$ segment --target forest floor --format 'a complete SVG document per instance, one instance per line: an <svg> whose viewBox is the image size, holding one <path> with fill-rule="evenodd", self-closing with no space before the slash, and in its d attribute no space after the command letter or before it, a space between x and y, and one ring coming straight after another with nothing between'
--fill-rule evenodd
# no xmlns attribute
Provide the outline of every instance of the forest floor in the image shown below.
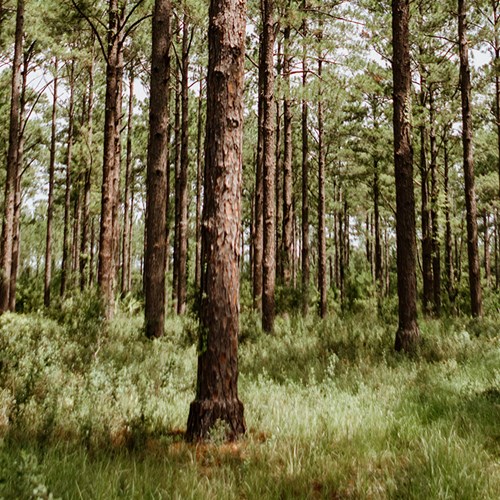
<svg viewBox="0 0 500 500"><path fill-rule="evenodd" d="M324 320L285 316L277 319L275 335L262 334L255 314L243 313L240 346L240 397L245 406L247 435L236 443L224 444L224 425L215 429L209 442L202 445L185 444L183 437L190 402L194 397L196 369L195 322L191 318L168 320L165 338L150 343L143 337L140 310L132 304L109 325L104 327L94 301L83 298L68 301L48 314L0 316L0 498L177 498L181 499L280 498L351 498L500 499L500 317L473 321L465 317L419 321L423 340L419 353L413 359L392 352L396 324L365 312Z"/></svg>

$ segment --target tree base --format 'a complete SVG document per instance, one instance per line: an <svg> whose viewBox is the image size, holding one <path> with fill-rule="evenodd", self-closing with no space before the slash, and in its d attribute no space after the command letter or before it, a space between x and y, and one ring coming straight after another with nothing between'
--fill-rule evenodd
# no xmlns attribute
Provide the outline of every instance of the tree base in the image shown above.
<svg viewBox="0 0 500 500"><path fill-rule="evenodd" d="M200 441L204 440L208 438L211 430L219 421L227 424L226 437L227 441L233 441L245 433L244 410L243 404L238 399L221 401L217 400L196 400L191 403L187 426L186 439L191 442Z"/></svg>
<svg viewBox="0 0 500 500"><path fill-rule="evenodd" d="M404 328L400 326L396 332L395 347L396 352L405 352L411 354L415 353L420 342L420 335L418 327L416 323L410 327Z"/></svg>

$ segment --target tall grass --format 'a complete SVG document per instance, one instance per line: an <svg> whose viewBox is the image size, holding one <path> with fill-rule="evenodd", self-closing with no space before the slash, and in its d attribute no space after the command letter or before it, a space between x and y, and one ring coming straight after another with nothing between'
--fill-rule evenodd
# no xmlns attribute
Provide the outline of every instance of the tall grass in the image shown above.
<svg viewBox="0 0 500 500"><path fill-rule="evenodd" d="M209 444L188 445L182 440L189 404L194 397L196 366L193 319L168 319L164 338L152 343L144 339L141 319L131 306L106 327L93 298L86 297L46 316L5 314L0 320L0 497L11 498L422 498L496 499L500 497L500 336L494 327L495 321L471 322L465 318L420 322L424 341L417 356L411 359L392 352L395 324L386 324L362 313L324 320L287 316L278 318L275 335L264 335L252 313L243 316L240 352L240 394L245 406L248 434L237 443L226 444L215 431Z"/></svg>

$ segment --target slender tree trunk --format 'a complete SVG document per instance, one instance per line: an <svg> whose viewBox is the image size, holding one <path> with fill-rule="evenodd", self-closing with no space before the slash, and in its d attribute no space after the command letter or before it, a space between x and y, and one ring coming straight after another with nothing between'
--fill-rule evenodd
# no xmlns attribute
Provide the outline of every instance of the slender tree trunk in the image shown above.
<svg viewBox="0 0 500 500"><path fill-rule="evenodd" d="M16 300L17 280L19 268L21 239L20 225L22 196L21 189L22 176L24 172L24 158L25 130L27 122L26 111L26 105L27 83L29 71L29 65L32 54L33 44L24 55L23 61L22 80L20 98L19 125L19 143L18 150L16 187L15 196L15 202L12 255L12 265L9 290L9 311L15 311L16 305Z"/></svg>
<svg viewBox="0 0 500 500"><path fill-rule="evenodd" d="M131 212L132 158L132 143L133 121L134 93L134 85L135 75L134 68L132 65L129 71L129 95L128 104L127 127L126 152L125 175L124 198L123 230L122 237L122 263L121 286L121 295L125 296L130 290L130 246Z"/></svg>
<svg viewBox="0 0 500 500"><path fill-rule="evenodd" d="M325 219L325 152L323 142L324 129L323 118L323 94L321 86L322 70L322 55L319 53L318 64L318 74L320 88L319 92L317 108L318 120L318 189L319 193L318 204L318 286L320 294L319 312L321 318L325 318L327 313L327 279L326 256L326 242ZM322 25L320 28L319 43L321 43L322 37Z"/></svg>
<svg viewBox="0 0 500 500"><path fill-rule="evenodd" d="M445 262L446 284L447 293L450 303L453 303L455 298L454 287L453 254L452 233L450 211L449 186L449 159L447 130L445 130L443 138L444 160L444 190L445 202L444 206L445 216Z"/></svg>
<svg viewBox="0 0 500 500"><path fill-rule="evenodd" d="M117 209L119 201L119 173L120 167L119 154L120 150L119 146L120 132L118 126L120 122L121 110L121 81L123 70L123 46L121 38L123 29L122 25L124 12L124 8L119 9L118 0L109 0L108 14L109 18L107 61L106 68L106 86L104 128L103 165L103 176L101 194L101 218L99 242L98 283L105 305L105 315L108 320L114 315L114 294L116 270L117 216Z"/></svg>
<svg viewBox="0 0 500 500"><path fill-rule="evenodd" d="M71 177L72 157L73 141L74 119L74 61L72 61L69 81L70 89L68 124L68 137L66 157L66 174L65 193L64 216L63 243L63 249L61 271L60 296L65 297L67 282L70 272L70 257L69 246L70 224L71 200Z"/></svg>
<svg viewBox="0 0 500 500"><path fill-rule="evenodd" d="M308 184L309 162L308 129L308 102L303 97L302 102L301 130L302 134L302 292L303 296L302 311L303 315L307 314L309 306L309 284L310 280L309 245L309 207ZM304 42L302 62L302 86L304 91L307 83L307 50L306 45ZM305 17L302 24L302 33L305 38L307 35L307 22ZM302 5L303 10L307 10L307 0L303 0Z"/></svg>
<svg viewBox="0 0 500 500"><path fill-rule="evenodd" d="M14 55L12 68L11 91L11 99L9 129L9 142L7 156L7 166L4 195L4 217L2 227L2 239L0 249L0 314L8 310L10 300L11 276L12 270L13 248L16 190L19 171L19 165L18 156L19 152L20 118L21 69L23 54L24 10L24 0L18 0L17 4L15 36Z"/></svg>
<svg viewBox="0 0 500 500"><path fill-rule="evenodd" d="M147 171L146 245L144 264L145 312L146 337L150 338L161 337L164 331L165 301L166 234L166 208L168 161L167 153L168 145L169 97L170 50L171 36L170 20L171 16L171 0L155 0L153 20L151 76L150 109L150 128Z"/></svg>
<svg viewBox="0 0 500 500"><path fill-rule="evenodd" d="M422 269L423 291L423 308L424 314L430 314L432 310L433 296L432 250L431 217L431 210L429 202L429 170L427 166L426 151L426 130L423 124L419 126L420 136L420 163L421 185L421 218L422 240ZM425 99L423 89L424 83L421 77L421 104L423 109L425 109Z"/></svg>
<svg viewBox="0 0 500 500"><path fill-rule="evenodd" d="M58 87L58 62L56 58L54 71L53 92L52 114L51 137L49 168L49 178L47 210L47 221L46 238L45 261L44 290L44 306L49 308L51 299L52 263L52 236L53 214L54 186L55 164L56 142L57 95Z"/></svg>
<svg viewBox="0 0 500 500"><path fill-rule="evenodd" d="M258 107L258 129L255 185L254 224L253 247L253 295L254 309L262 310L263 264L264 217L263 214L264 201L263 171L264 151L263 139L264 117L264 81L265 77L264 68L264 58L263 33L261 33L259 43Z"/></svg>
<svg viewBox="0 0 500 500"><path fill-rule="evenodd" d="M188 17L185 13L183 23L182 52L181 87L181 144L179 180L179 204L178 253L177 310L177 314L181 315L185 313L187 297L187 261L188 239L187 235L188 217L188 197L187 190L189 159L188 143L189 139L189 123L188 119L189 107L188 93L189 81L189 35L190 29L188 23Z"/></svg>
<svg viewBox="0 0 500 500"><path fill-rule="evenodd" d="M91 62L88 70L89 74L88 93L88 106L86 120L87 127L86 136L87 147L88 151L84 174L84 188L83 199L82 228L80 252L80 289L83 291L87 282L90 284L91 279L87 280L87 264L91 268L93 264L89 264L92 247L89 251L90 212L91 177L93 164L93 154L92 150L93 136L93 130L94 76L94 49L92 49Z"/></svg>
<svg viewBox="0 0 500 500"><path fill-rule="evenodd" d="M379 201L380 196L379 175L379 162L376 158L374 162L373 197L374 195L374 225L375 247L374 258L375 278L379 294L381 294L383 290L382 260L382 252L381 237Z"/></svg>
<svg viewBox="0 0 500 500"><path fill-rule="evenodd" d="M174 234L173 257L173 273L172 298L174 309L177 312L177 300L179 268L179 240L180 218L180 181L181 159L182 138L181 137L181 77L177 68L174 72L175 76L175 100L174 123Z"/></svg>
<svg viewBox="0 0 500 500"><path fill-rule="evenodd" d="M292 122L292 105L290 95L290 75L292 59L290 55L290 43L291 27L289 23L285 28L284 33L284 66L283 71L285 86L284 111L284 150L283 173L283 218L282 241L282 262L284 285L290 286L292 278L292 269L294 256L293 251L293 220L294 216L293 209L293 178L292 163L293 159Z"/></svg>
<svg viewBox="0 0 500 500"><path fill-rule="evenodd" d="M192 440L205 439L218 420L227 424L227 438L234 439L245 432L243 405L237 397L238 366L237 357L239 322L239 245L241 201L240 196L242 169L243 86L246 6L245 1L211 0L209 15L209 58L207 84L207 128L204 202L202 235L203 247L202 251L203 261L200 342L196 399L191 404L187 427L187 439Z"/></svg>
<svg viewBox="0 0 500 500"><path fill-rule="evenodd" d="M483 209L483 214L484 236L484 260L485 276L486 284L489 285L491 278L491 267L490 252L489 229L489 216L486 209Z"/></svg>
<svg viewBox="0 0 500 500"><path fill-rule="evenodd" d="M202 71L200 68L200 84L198 100L197 131L197 161L196 190L196 244L195 277L196 288L199 290L201 286L201 239L202 195L202 183L203 179L202 162L202 124L203 82Z"/></svg>
<svg viewBox="0 0 500 500"><path fill-rule="evenodd" d="M462 102L462 114L463 128L462 133L466 208L467 234L471 312L473 316L478 317L482 316L482 297L480 275L477 223L477 211L474 181L474 164L472 144L472 126L470 70L468 56L468 44L466 36L466 16L467 8L465 0L458 0L458 25L460 68L460 83Z"/></svg>
<svg viewBox="0 0 500 500"><path fill-rule="evenodd" d="M393 90L394 112L393 116L394 138L394 154L396 185L396 224L399 315L399 325L396 335L395 350L409 352L414 350L419 340L419 330L417 325L416 252L415 207L413 181L413 153L411 141L411 128L410 124L411 108L411 78L409 32L409 0L392 0L393 64Z"/></svg>
<svg viewBox="0 0 500 500"><path fill-rule="evenodd" d="M269 332L273 331L275 315L275 280L276 276L275 245L275 173L276 167L275 144L275 133L276 115L274 95L274 0L262 0L263 46L264 79L263 84L263 161L264 231L263 266L262 317L262 323L264 331Z"/></svg>
<svg viewBox="0 0 500 500"><path fill-rule="evenodd" d="M434 91L431 83L429 90L429 108L430 130L430 150L431 158L430 162L431 182L431 218L432 240L432 263L433 285L433 292L434 314L439 316L441 312L441 262L439 236L439 226L438 215L439 201L438 172L437 161L438 153L435 128L436 126L435 120Z"/></svg>

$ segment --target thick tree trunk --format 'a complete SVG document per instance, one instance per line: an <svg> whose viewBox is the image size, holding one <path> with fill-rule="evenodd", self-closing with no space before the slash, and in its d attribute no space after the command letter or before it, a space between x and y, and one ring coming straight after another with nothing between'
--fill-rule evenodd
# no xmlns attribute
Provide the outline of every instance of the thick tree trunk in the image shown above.
<svg viewBox="0 0 500 500"><path fill-rule="evenodd" d="M411 141L411 128L410 124L411 108L411 78L409 32L409 0L392 0L393 64L393 90L394 112L393 116L394 138L394 154L396 185L396 224L399 315L399 325L396 335L395 350L409 352L414 350L419 340L419 331L417 323L416 253L415 206L413 182L413 153Z"/></svg>
<svg viewBox="0 0 500 500"><path fill-rule="evenodd" d="M131 209L131 188L133 180L132 175L132 143L133 121L134 93L134 85L135 75L134 68L132 65L129 71L129 93L127 123L126 156L125 171L124 202L122 245L122 262L121 285L121 295L125 296L130 290L130 236L132 212Z"/></svg>
<svg viewBox="0 0 500 500"><path fill-rule="evenodd" d="M481 290L477 222L477 212L474 175L474 164L472 142L471 82L468 54L468 44L466 36L466 15L467 9L465 0L458 0L458 25L460 68L460 83L462 103L462 117L463 125L462 134L465 190L467 233L468 259L469 263L469 280L471 307L472 316L478 317L482 316L482 294Z"/></svg>
<svg viewBox="0 0 500 500"><path fill-rule="evenodd" d="M181 153L179 177L179 201L178 256L177 309L177 314L181 315L185 313L187 297L187 261L188 239L187 233L188 225L188 197L187 188L188 178L189 156L188 145L189 147L189 123L188 119L189 107L188 93L189 83L189 47L190 43L189 36L190 29L188 23L188 17L185 13L183 23L182 53L181 88Z"/></svg>
<svg viewBox="0 0 500 500"><path fill-rule="evenodd" d="M65 195L64 212L63 245L63 249L61 271L60 296L65 297L67 283L70 273L70 257L69 246L70 224L71 200L71 177L72 159L73 141L74 119L74 61L72 61L69 78L70 91L68 123L69 123L68 130L67 148L66 157Z"/></svg>
<svg viewBox="0 0 500 500"><path fill-rule="evenodd" d="M290 94L290 75L292 58L290 55L290 42L291 26L287 25L284 31L284 66L283 70L285 85L284 112L284 150L283 173L283 217L282 240L282 260L283 278L285 286L291 286L293 270L292 269L294 256L293 251L294 244L293 235L293 220L294 216L293 207L293 178L292 163L293 159L292 122L292 106Z"/></svg>
<svg viewBox="0 0 500 500"><path fill-rule="evenodd" d="M209 57L207 87L207 140L205 176L205 198L202 235L203 247L203 262L200 341L196 398L191 404L187 427L187 438L192 441L206 438L216 423L222 420L227 426L227 438L234 439L245 432L243 406L237 396L238 366L237 357L239 322L239 245L241 205L240 195L242 172L243 85L246 5L244 0L211 0L209 15Z"/></svg>
<svg viewBox="0 0 500 500"><path fill-rule="evenodd" d="M21 69L23 54L24 10L24 0L18 0L17 4L15 38L14 54L11 83L11 99L9 129L9 142L7 156L7 164L4 195L4 217L2 227L2 239L0 249L0 314L7 311L9 307L12 269L13 250L16 189L19 171L19 165L18 156L19 152L20 118Z"/></svg>
<svg viewBox="0 0 500 500"><path fill-rule="evenodd" d="M275 241L275 172L276 168L275 139L276 113L274 95L274 0L263 0L262 5L263 39L263 63L264 67L263 96L263 187L264 203L263 212L264 216L263 279L262 302L262 324L264 331L269 333L273 331L275 315L275 282L276 276Z"/></svg>
<svg viewBox="0 0 500 500"><path fill-rule="evenodd" d="M150 135L148 153L147 176L146 239L146 248L144 264L145 312L145 328L147 338L156 338L162 336L164 331L165 299L166 237L166 208L168 160L169 84L171 31L170 27L171 9L170 0L155 0L153 20L151 78L150 107Z"/></svg>
<svg viewBox="0 0 500 500"><path fill-rule="evenodd" d="M55 63L53 87L53 92L51 138L49 166L49 183L48 190L47 213L46 245L45 254L44 294L44 306L49 308L51 300L52 263L52 236L53 214L54 187L55 165L56 141L57 96L58 86L58 63L56 59Z"/></svg>

